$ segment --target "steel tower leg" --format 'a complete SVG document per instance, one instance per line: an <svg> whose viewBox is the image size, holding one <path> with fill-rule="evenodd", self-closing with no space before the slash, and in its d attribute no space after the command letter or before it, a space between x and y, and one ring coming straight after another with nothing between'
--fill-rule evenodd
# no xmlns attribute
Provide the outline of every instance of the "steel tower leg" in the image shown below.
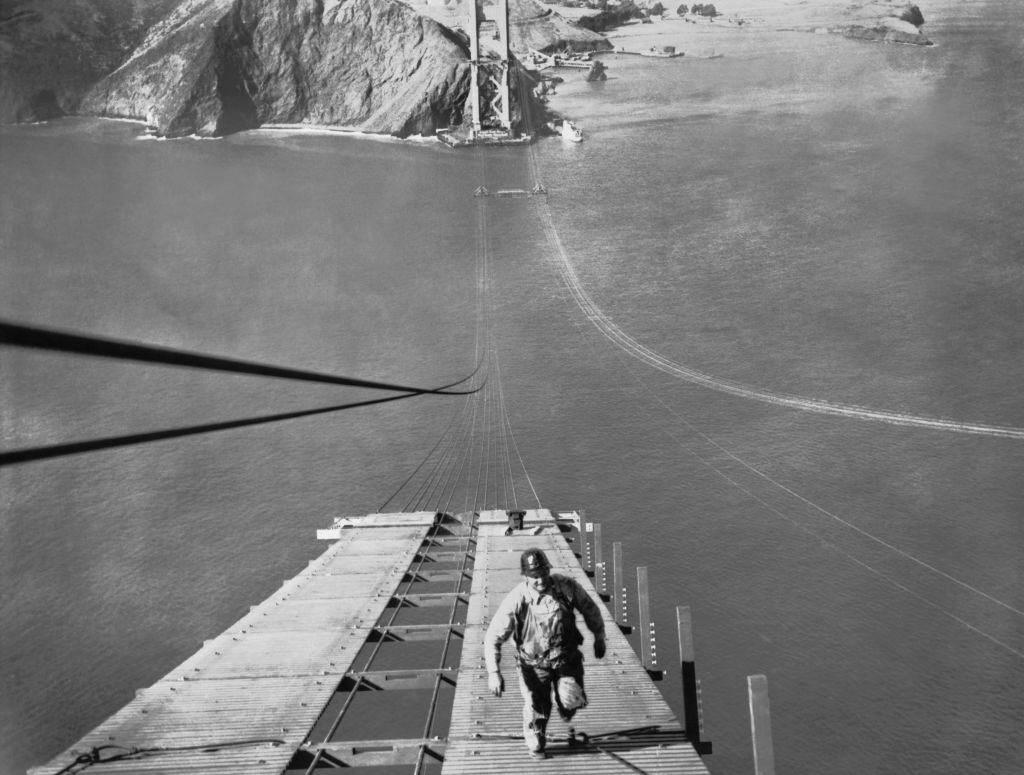
<svg viewBox="0 0 1024 775"><path fill-rule="evenodd" d="M502 63L501 86L501 126L511 134L511 121L510 108L511 104L509 82L510 58L509 23L508 0L498 0L498 24L501 41L501 57Z"/></svg>
<svg viewBox="0 0 1024 775"><path fill-rule="evenodd" d="M497 0L493 8L498 35L497 59L481 59L480 26L483 20L481 11L476 2L471 0L468 27L470 39L471 81L469 98L471 102L471 132L474 137L485 127L499 128L511 136L511 103L509 81L510 53L508 0Z"/></svg>
<svg viewBox="0 0 1024 775"><path fill-rule="evenodd" d="M476 0L470 0L470 17L468 28L470 39L471 82L469 96L471 103L471 138L475 138L481 127L479 68L479 15Z"/></svg>

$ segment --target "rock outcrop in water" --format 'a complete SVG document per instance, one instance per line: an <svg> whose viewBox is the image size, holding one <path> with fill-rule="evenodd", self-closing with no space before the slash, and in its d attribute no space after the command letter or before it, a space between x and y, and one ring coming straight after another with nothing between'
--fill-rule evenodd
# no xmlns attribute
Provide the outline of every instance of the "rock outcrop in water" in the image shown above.
<svg viewBox="0 0 1024 775"><path fill-rule="evenodd" d="M898 16L894 14L885 17L878 23L872 26L858 25L850 25L840 28L840 32L848 37L865 40L928 46L933 45L932 41L922 34L921 29L925 22L923 14L917 5L910 4L906 6Z"/></svg>
<svg viewBox="0 0 1024 775"><path fill-rule="evenodd" d="M728 13L742 19L743 23L751 23L751 27L764 26L782 30L797 30L834 33L861 40L905 43L917 45L933 45L921 30L926 20L919 6L903 0L862 0L858 3L842 0L736 0L728 9Z"/></svg>
<svg viewBox="0 0 1024 775"><path fill-rule="evenodd" d="M890 23L871 27L867 27L860 25L850 25L841 28L837 31L847 37L860 40L928 46L933 45L932 41L917 30L902 29Z"/></svg>

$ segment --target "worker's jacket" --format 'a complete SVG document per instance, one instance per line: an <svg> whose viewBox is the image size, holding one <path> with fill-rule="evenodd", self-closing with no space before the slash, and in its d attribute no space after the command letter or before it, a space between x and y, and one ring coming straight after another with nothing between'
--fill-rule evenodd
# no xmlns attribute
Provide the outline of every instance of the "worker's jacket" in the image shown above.
<svg viewBox="0 0 1024 775"><path fill-rule="evenodd" d="M598 606L579 583L568 577L552 573L550 587L546 592L538 593L522 582L513 589L499 606L488 628L485 638L485 658L488 671L498 671L501 645L512 636L517 650L517 660L523 664L541 667L558 667L577 651L583 639L577 627L575 611L581 612L587 626L597 639L604 640L604 625Z"/></svg>

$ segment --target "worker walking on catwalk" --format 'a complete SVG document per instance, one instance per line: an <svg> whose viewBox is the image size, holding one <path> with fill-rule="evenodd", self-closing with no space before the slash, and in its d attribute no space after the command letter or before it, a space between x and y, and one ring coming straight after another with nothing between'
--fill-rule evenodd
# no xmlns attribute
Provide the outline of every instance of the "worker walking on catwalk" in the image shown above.
<svg viewBox="0 0 1024 775"><path fill-rule="evenodd" d="M500 698L505 688L500 666L502 644L512 636L516 649L516 660L520 689L524 699L523 720L524 739L532 756L545 757L547 723L552 709L552 694L560 716L567 722L588 703L584 689L583 656L579 648L584 639L577 628L575 611L581 612L587 626L594 635L594 655L599 660L605 655L605 631L599 608L583 587L571 577L551 573L551 566L542 549L530 548L521 555L520 564L524 580L512 589L497 609L485 635L485 654L490 692ZM570 741L575 731L570 727Z"/></svg>

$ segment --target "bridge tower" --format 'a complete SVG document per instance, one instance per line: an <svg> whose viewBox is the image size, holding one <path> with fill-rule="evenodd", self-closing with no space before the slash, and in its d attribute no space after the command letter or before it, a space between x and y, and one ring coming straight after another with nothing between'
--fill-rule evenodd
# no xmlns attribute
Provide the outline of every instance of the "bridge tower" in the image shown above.
<svg viewBox="0 0 1024 775"><path fill-rule="evenodd" d="M510 56L508 0L469 0L470 14L468 29L470 37L471 83L469 98L471 105L471 117L470 138L475 141L483 132L493 137L498 136L512 137L509 83ZM481 59L481 39L488 55ZM486 19L483 10L483 5L487 5Z"/></svg>

